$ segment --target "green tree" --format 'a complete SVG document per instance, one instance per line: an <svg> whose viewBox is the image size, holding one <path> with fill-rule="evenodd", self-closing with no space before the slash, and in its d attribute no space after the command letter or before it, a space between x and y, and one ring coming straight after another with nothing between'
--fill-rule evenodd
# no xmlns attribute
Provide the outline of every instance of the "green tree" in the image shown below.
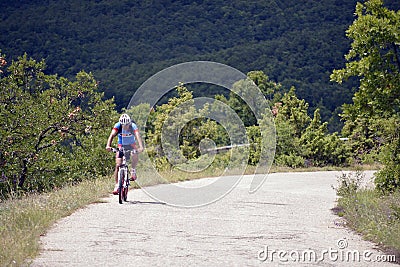
<svg viewBox="0 0 400 267"><path fill-rule="evenodd" d="M281 101L283 106L279 110L279 114L288 121L293 128L296 137L300 138L302 134L312 119L308 116L308 110L309 104L303 99L299 99L296 95L294 86L292 87L288 93L285 93Z"/></svg>
<svg viewBox="0 0 400 267"><path fill-rule="evenodd" d="M382 0L371 0L357 4L355 13L357 17L346 33L352 41L351 48L346 56L346 68L332 71L331 79L340 83L351 77L359 77L360 85L353 98L353 104L344 106L342 117L345 121L343 132L351 138L354 150L359 154L371 153L371 151L384 152L383 162L385 166L384 170L378 174L378 187L384 191L399 187L400 183L399 177L400 163L397 156L400 152L397 145L397 138L395 133L400 130L399 123L394 127L387 128L384 120L399 121L400 109L400 11L390 10L384 6ZM386 178L381 178L384 172Z"/></svg>
<svg viewBox="0 0 400 267"><path fill-rule="evenodd" d="M284 94L281 101L276 107L278 111L275 121L276 127L276 164L293 167L311 166L340 165L346 164L349 154L345 144L340 139L336 133L329 134L327 128L327 122L322 123L319 109L315 110L312 119L308 114L308 103L298 98L295 93L295 89L291 88L289 92Z"/></svg>
<svg viewBox="0 0 400 267"><path fill-rule="evenodd" d="M78 182L86 178L94 178L107 172L104 142L112 118L115 113L112 100L102 101L103 94L96 92L97 84L92 75L84 72L77 73L75 81L69 81L65 78L44 74L45 62L29 59L26 54L11 64L0 80L0 135L1 141L0 154L2 174L1 192L4 197L11 191L18 188L30 191L41 191L69 183Z"/></svg>
<svg viewBox="0 0 400 267"><path fill-rule="evenodd" d="M327 133L327 123L321 123L321 118L319 109L315 110L313 118L308 126L305 130L300 139L300 143L302 144L303 149L302 154L304 157L312 162L312 164L319 165L323 164L326 160L326 156L330 156L325 154L325 137Z"/></svg>
<svg viewBox="0 0 400 267"><path fill-rule="evenodd" d="M342 165L346 164L349 157L349 153L348 146L343 143L338 136L337 133L329 134L328 131L327 122L322 123L319 109L314 111L313 119L305 130L300 139L300 142L302 146L302 156L307 159L309 163L316 166L335 165Z"/></svg>
<svg viewBox="0 0 400 267"><path fill-rule="evenodd" d="M258 87L264 95L268 101L270 106L271 106L277 102L282 98L282 94L284 93L284 89L282 85L271 80L270 79L263 71L251 71L247 73L247 75Z"/></svg>
<svg viewBox="0 0 400 267"><path fill-rule="evenodd" d="M304 166L305 159L301 156L301 146L299 138L296 133L295 127L289 121L285 119L283 115L278 115L275 120L276 128L276 147L275 164L282 166L296 167L300 167Z"/></svg>
<svg viewBox="0 0 400 267"><path fill-rule="evenodd" d="M221 96L216 96L216 99L219 100L228 105L236 112L243 122L246 127L258 125L257 120L251 108L265 107L265 105L259 103L264 99L259 99L254 93L255 88L254 84L258 87L266 99L269 106L271 106L282 98L283 89L282 85L272 81L269 78L263 71L250 71L247 75L250 80L242 80L235 83L230 93L228 98ZM250 103L247 103L242 99L247 99ZM264 113L262 111L258 113Z"/></svg>
<svg viewBox="0 0 400 267"><path fill-rule="evenodd" d="M308 104L303 100L298 99L295 93L295 89L293 86L289 92L285 93L282 98L280 103L277 105L278 111L275 121L276 127L276 154L275 163L279 165L294 167L299 167L304 166L305 160L302 156L302 145L300 141L302 134L311 120L307 114Z"/></svg>
<svg viewBox="0 0 400 267"><path fill-rule="evenodd" d="M166 169L174 165L184 163L188 160L196 159L201 155L200 144L203 139L218 139L217 134L220 129L216 121L208 119L207 115L210 108L208 104L198 108L195 107L192 93L184 85L179 85L176 89L178 93L177 97L170 98L166 104L156 107L154 114L154 119L147 135L146 145L150 156L154 161L158 169Z"/></svg>

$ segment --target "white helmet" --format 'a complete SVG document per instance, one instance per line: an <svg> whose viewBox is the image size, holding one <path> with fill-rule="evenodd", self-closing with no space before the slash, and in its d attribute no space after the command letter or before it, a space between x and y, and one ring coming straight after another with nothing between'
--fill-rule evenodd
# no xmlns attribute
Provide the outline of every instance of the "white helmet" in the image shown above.
<svg viewBox="0 0 400 267"><path fill-rule="evenodd" d="M131 123L131 119L128 114L122 114L119 119L119 122L123 125L125 125Z"/></svg>

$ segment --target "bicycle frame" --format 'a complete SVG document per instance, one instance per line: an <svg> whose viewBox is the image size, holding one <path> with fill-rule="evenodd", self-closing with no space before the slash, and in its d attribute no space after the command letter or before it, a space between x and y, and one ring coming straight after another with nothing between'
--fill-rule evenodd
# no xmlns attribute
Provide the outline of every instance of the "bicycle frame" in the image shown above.
<svg viewBox="0 0 400 267"><path fill-rule="evenodd" d="M127 197L130 183L130 180L128 174L129 174L129 170L127 162L127 157L126 159L125 153L131 153L131 151L134 153L138 153L134 150L126 150L122 147L118 149L113 149L113 152L117 152L122 153L122 162L118 167L118 189L119 203L122 205L123 201L127 201Z"/></svg>
<svg viewBox="0 0 400 267"><path fill-rule="evenodd" d="M118 177L118 183L119 187L118 191L119 199L119 203L122 204L122 201L127 201L128 187L129 189L128 167L126 163L126 159L124 155L123 157L123 163L119 166Z"/></svg>

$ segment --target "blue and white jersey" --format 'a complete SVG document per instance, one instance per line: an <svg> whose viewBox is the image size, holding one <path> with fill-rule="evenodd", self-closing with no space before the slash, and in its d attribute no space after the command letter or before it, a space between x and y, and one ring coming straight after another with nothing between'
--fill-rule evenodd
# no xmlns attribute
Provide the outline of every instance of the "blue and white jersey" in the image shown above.
<svg viewBox="0 0 400 267"><path fill-rule="evenodd" d="M138 128L136 124L135 123L131 123L131 125L127 128L129 129L123 129L126 128L121 126L123 125L119 122L118 122L114 125L113 129L115 129L118 133L118 145L131 145L136 143L135 132L138 131Z"/></svg>

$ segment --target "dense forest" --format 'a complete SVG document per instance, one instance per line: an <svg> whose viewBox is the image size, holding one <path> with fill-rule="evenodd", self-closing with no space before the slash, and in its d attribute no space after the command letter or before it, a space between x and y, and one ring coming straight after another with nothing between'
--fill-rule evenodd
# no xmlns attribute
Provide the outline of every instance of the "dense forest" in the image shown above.
<svg viewBox="0 0 400 267"><path fill-rule="evenodd" d="M245 73L254 70L262 70L273 80L288 88L295 85L298 96L310 103L310 114L319 107L323 121L328 121L342 103L349 103L357 85L355 81L340 85L329 81L329 76L333 69L343 67L345 62L343 55L348 51L350 43L344 32L354 19L355 0L294 1L290 0L275 1L247 0L224 1L220 0L190 1L152 0L140 1L118 0L65 1L61 0L17 0L0 2L0 47L9 60L26 53L36 59L45 59L47 66L46 71L70 78L82 70L92 72L100 84L99 88L107 98L114 96L118 109L124 108L139 85L157 72L176 63L197 60L207 60L227 64ZM400 3L395 0L387 0L384 4L393 9L399 9ZM330 123L333 131L341 128L337 123Z"/></svg>

